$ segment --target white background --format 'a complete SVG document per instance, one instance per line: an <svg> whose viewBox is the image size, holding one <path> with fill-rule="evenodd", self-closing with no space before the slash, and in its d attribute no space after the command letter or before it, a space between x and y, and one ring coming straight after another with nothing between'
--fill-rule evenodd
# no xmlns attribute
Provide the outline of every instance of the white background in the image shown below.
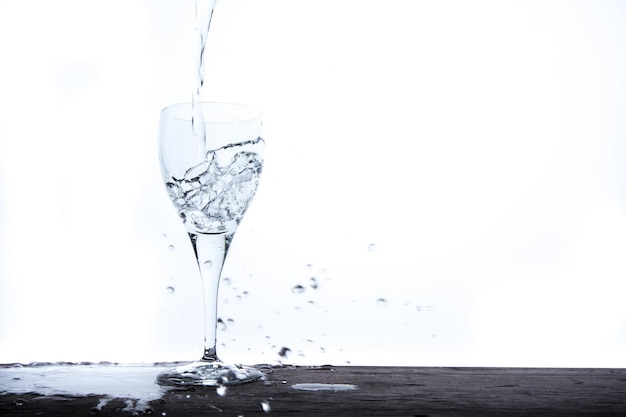
<svg viewBox="0 0 626 417"><path fill-rule="evenodd" d="M264 111L267 147L263 183L231 247L220 296L219 352L224 359L248 363L294 362L299 364L626 367L626 73L626 2L603 1L218 0L209 40L205 99L249 104ZM36 1L0 0L0 363L40 361L94 361L143 362L196 359L202 350L202 325L198 275L187 236L164 192L155 149L160 108L191 99L195 38L193 0ZM288 359L277 356L282 346L291 349Z"/></svg>

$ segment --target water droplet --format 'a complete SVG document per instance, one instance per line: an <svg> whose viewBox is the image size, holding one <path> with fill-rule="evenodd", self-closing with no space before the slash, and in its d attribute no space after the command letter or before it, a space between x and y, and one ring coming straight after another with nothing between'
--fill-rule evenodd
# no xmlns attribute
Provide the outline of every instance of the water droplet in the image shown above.
<svg viewBox="0 0 626 417"><path fill-rule="evenodd" d="M304 292L306 288L301 285L297 285L292 288L292 293L296 294L300 294Z"/></svg>
<svg viewBox="0 0 626 417"><path fill-rule="evenodd" d="M316 277L311 277L309 281L311 289L317 289L318 287L318 283Z"/></svg>
<svg viewBox="0 0 626 417"><path fill-rule="evenodd" d="M170 251L174 251L175 250L175 246L173 245L169 245L168 248Z"/></svg>
<svg viewBox="0 0 626 417"><path fill-rule="evenodd" d="M372 243L368 245L368 251L373 252L376 250L377 245L374 243Z"/></svg>
<svg viewBox="0 0 626 417"><path fill-rule="evenodd" d="M217 321L217 325L220 330L225 331L227 328L226 323L220 318L218 318Z"/></svg>
<svg viewBox="0 0 626 417"><path fill-rule="evenodd" d="M387 301L386 299L382 298L378 298L376 301L377 305L383 306L386 305Z"/></svg>
<svg viewBox="0 0 626 417"><path fill-rule="evenodd" d="M169 285L166 289L166 292L169 294L173 294L175 291L174 287L170 286Z"/></svg>
<svg viewBox="0 0 626 417"><path fill-rule="evenodd" d="M291 349L283 346L278 353L280 357L287 358L291 352Z"/></svg>
<svg viewBox="0 0 626 417"><path fill-rule="evenodd" d="M266 413L267 413L271 412L271 408L269 402L264 400L260 404L262 410Z"/></svg>
<svg viewBox="0 0 626 417"><path fill-rule="evenodd" d="M208 260L204 262L203 265L206 268L211 268L212 266L213 265L211 260Z"/></svg>
<svg viewBox="0 0 626 417"><path fill-rule="evenodd" d="M216 392L218 396L224 397L226 396L228 392L228 388L226 386L222 385L221 385L216 388Z"/></svg>

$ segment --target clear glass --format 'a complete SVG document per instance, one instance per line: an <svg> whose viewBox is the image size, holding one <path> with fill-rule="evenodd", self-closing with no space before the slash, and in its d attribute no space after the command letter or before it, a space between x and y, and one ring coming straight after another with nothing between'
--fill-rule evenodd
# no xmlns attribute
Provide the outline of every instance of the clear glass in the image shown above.
<svg viewBox="0 0 626 417"><path fill-rule="evenodd" d="M157 378L158 383L166 385L230 385L253 381L263 376L259 370L246 366L225 364L218 358L216 350L217 298L222 268L235 232L256 192L262 170L264 145L260 113L252 108L236 104L202 102L177 104L163 109L160 116L159 137L159 153L162 175L167 192L179 215L189 235L196 257L202 281L205 322L204 351L200 360L162 372Z"/></svg>

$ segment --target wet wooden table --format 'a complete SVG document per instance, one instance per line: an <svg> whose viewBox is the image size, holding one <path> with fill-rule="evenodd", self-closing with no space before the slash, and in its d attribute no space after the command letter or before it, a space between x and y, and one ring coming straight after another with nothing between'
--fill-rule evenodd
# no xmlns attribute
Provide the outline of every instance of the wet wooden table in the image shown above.
<svg viewBox="0 0 626 417"><path fill-rule="evenodd" d="M317 367L284 367L268 369L265 380L229 387L227 391L214 388L200 388L163 390L157 397L152 396L144 401L99 393L81 395L28 392L12 393L5 387L0 386L0 416L107 416L111 415L200 416L214 415L233 416L273 415L282 416L401 416L409 417L482 416L626 416L626 369L551 369L481 368L346 367L321 366ZM0 379L0 384L20 381L19 368L10 378ZM110 374L108 383L116 384L114 373ZM65 377L72 377L71 369Z"/></svg>

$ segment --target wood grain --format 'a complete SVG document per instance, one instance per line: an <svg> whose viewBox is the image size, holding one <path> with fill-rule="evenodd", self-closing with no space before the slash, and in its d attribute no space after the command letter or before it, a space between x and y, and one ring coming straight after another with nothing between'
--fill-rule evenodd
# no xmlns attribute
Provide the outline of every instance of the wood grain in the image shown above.
<svg viewBox="0 0 626 417"><path fill-rule="evenodd" d="M281 416L397 416L416 417L485 416L626 416L626 369L532 369L510 368L415 368L393 367L324 367L285 367L268 369L266 380L229 388L226 397L218 395L215 388L176 389L169 391L160 399L151 401L143 407L128 408L133 399L112 398L100 409L95 408L102 396L69 397L65 396L41 396L36 393L0 395L0 416L154 415L159 416L205 416L215 414L226 416L276 415ZM313 386L326 390L312 391L298 389L296 384L344 384ZM263 411L262 402L269 404L269 410Z"/></svg>

